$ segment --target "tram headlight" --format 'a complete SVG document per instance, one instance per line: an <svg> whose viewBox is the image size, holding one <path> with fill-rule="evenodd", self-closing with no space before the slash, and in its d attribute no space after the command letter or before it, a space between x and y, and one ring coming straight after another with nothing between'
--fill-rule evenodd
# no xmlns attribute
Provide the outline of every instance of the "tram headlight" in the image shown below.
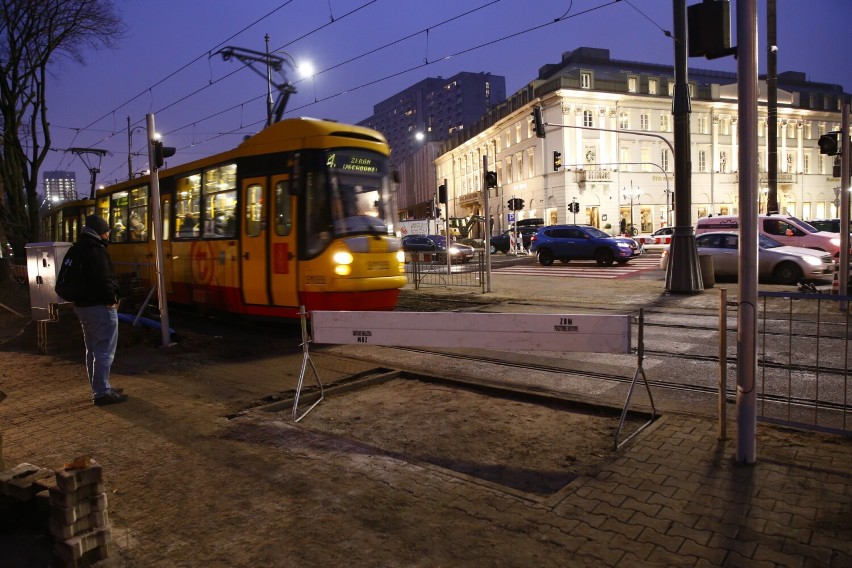
<svg viewBox="0 0 852 568"><path fill-rule="evenodd" d="M405 262L405 252L402 250L398 250L396 254L396 255L398 262L403 263Z"/></svg>
<svg viewBox="0 0 852 568"><path fill-rule="evenodd" d="M354 259L353 255L347 251L339 251L333 255L334 269L334 273L339 276L347 276L351 274L352 270L351 264L353 263Z"/></svg>

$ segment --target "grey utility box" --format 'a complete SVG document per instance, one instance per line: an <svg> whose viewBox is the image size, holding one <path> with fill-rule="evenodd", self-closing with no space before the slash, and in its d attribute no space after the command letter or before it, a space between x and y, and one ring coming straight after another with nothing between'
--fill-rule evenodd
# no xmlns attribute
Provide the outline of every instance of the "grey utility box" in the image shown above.
<svg viewBox="0 0 852 568"><path fill-rule="evenodd" d="M72 243L64 242L45 242L41 243L29 243L25 245L27 264L32 320L36 321L55 320L55 307L51 309L51 304L59 304L65 302L56 294L54 289L59 271L65 256Z"/></svg>

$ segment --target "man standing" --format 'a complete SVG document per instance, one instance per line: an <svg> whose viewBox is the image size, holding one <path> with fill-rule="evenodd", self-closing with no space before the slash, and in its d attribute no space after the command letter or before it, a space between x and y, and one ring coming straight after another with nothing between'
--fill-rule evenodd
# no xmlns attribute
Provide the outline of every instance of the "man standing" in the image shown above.
<svg viewBox="0 0 852 568"><path fill-rule="evenodd" d="M94 404L100 406L124 402L129 398L121 389L113 388L108 380L117 345L118 333L117 309L119 288L107 247L109 242L110 228L106 220L96 215L90 215L86 217L85 225L76 244L77 254L83 268L85 283L85 291L80 299L74 302L74 310L81 323L86 351L85 359L87 374L90 382Z"/></svg>

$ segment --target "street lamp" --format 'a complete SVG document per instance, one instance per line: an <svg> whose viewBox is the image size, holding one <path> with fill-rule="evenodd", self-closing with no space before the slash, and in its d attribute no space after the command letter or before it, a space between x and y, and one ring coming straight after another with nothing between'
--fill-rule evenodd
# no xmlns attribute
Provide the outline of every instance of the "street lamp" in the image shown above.
<svg viewBox="0 0 852 568"><path fill-rule="evenodd" d="M132 136L134 132L140 131L144 131L147 129L143 126L139 126L132 128L130 126L130 116L127 117L128 141L128 180L133 178L132 151Z"/></svg>
<svg viewBox="0 0 852 568"><path fill-rule="evenodd" d="M638 200L641 195L641 190L639 187L633 188L633 183L631 179L630 189L624 188L622 194L624 199L630 201L630 229L629 233L632 235L638 234L635 229L633 212L634 200L638 201Z"/></svg>

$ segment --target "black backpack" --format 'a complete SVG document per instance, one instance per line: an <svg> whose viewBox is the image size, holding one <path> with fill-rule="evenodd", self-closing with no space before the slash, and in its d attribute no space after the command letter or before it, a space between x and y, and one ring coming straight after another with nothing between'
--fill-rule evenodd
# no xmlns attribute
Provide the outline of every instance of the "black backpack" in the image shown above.
<svg viewBox="0 0 852 568"><path fill-rule="evenodd" d="M85 278L83 262L77 244L73 244L67 251L58 274L55 287L55 291L60 298L68 302L75 302L81 299L84 293L85 287Z"/></svg>

